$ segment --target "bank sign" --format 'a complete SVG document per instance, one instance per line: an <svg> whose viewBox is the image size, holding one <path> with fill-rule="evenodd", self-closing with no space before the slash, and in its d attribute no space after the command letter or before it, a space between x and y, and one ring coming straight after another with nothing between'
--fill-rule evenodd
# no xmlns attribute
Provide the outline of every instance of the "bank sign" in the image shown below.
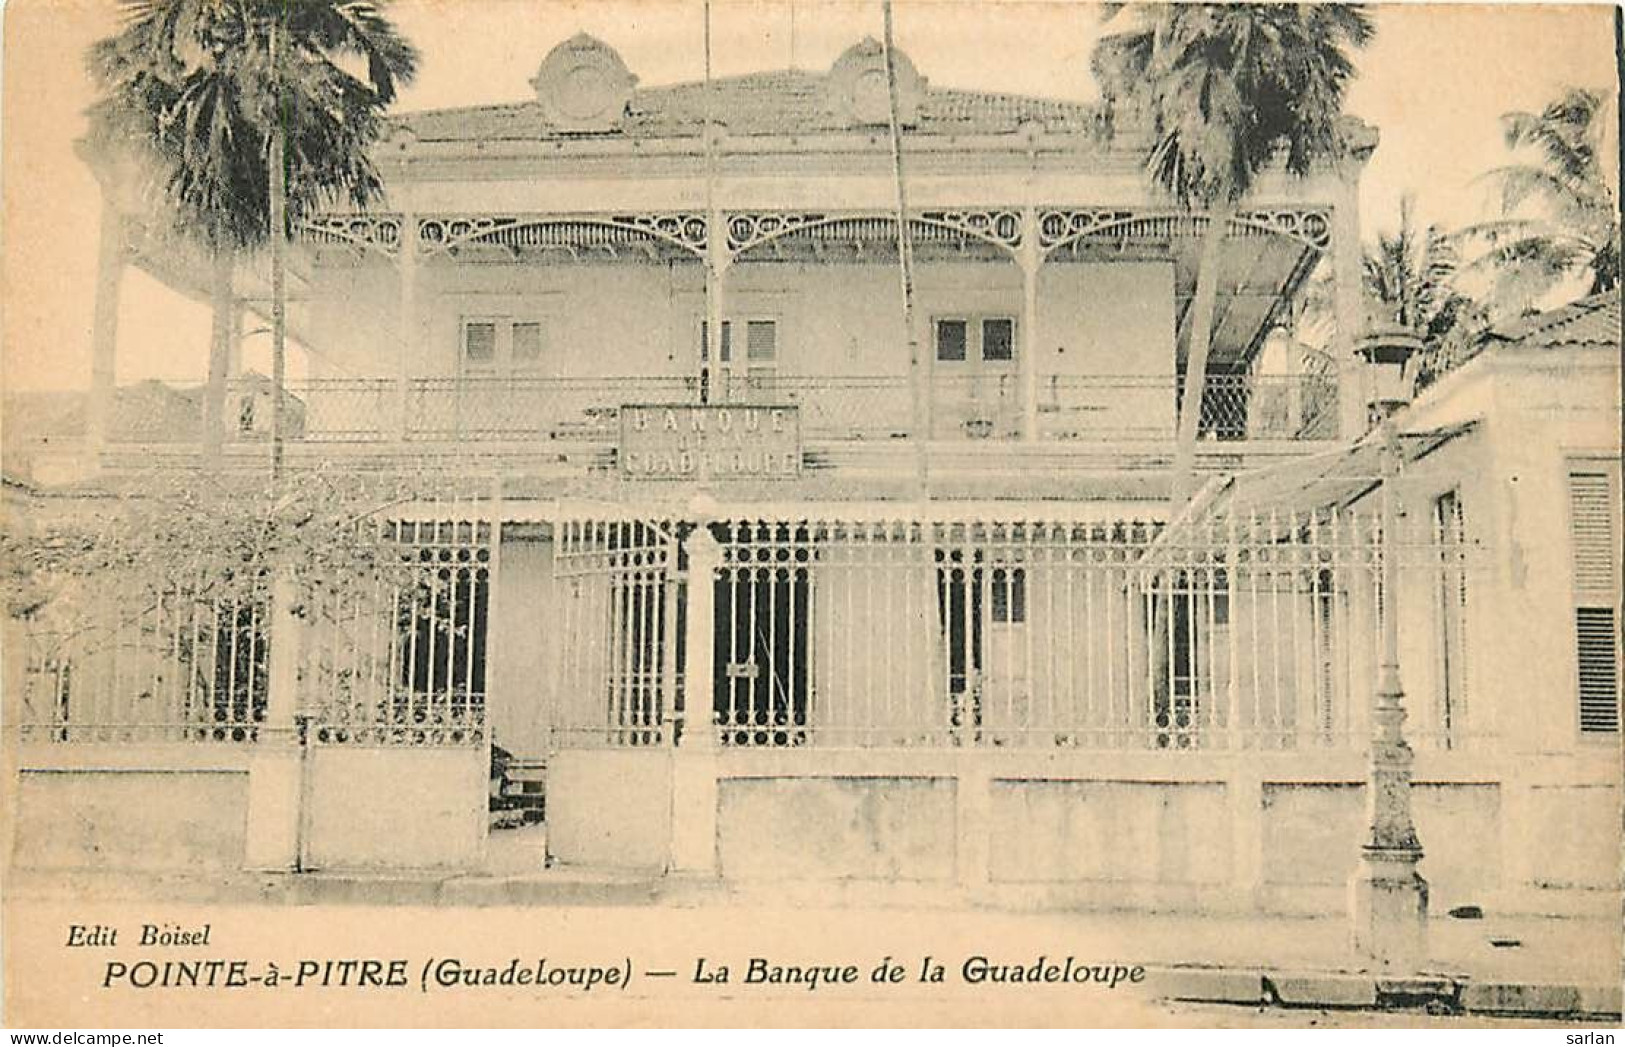
<svg viewBox="0 0 1625 1047"><path fill-rule="evenodd" d="M795 479L800 473L802 459L798 407L790 406L725 404L721 405L625 405L620 410L620 439L618 456L623 476L641 479Z"/></svg>

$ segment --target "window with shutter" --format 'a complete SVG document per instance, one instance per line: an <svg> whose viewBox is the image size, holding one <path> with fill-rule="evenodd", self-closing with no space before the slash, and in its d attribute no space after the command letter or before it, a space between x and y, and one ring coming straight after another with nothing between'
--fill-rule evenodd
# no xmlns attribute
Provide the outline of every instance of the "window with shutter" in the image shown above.
<svg viewBox="0 0 1625 1047"><path fill-rule="evenodd" d="M463 351L465 361L472 365L488 365L494 363L496 357L497 325L494 321L480 320L465 321L463 328Z"/></svg>
<svg viewBox="0 0 1625 1047"><path fill-rule="evenodd" d="M1580 731L1584 734L1612 734L1620 731L1620 659L1621 651L1619 533L1620 479L1617 461L1572 466L1568 477L1574 590L1574 621Z"/></svg>
<svg viewBox="0 0 1625 1047"><path fill-rule="evenodd" d="M967 360L968 328L967 321L960 319L938 319L935 325L936 334L935 339L937 360L945 362L961 362Z"/></svg>
<svg viewBox="0 0 1625 1047"><path fill-rule="evenodd" d="M776 322L772 320L751 320L746 323L747 345L747 359L751 364L773 363L776 359Z"/></svg>
<svg viewBox="0 0 1625 1047"><path fill-rule="evenodd" d="M546 325L543 320L531 318L517 319L500 316L463 317L461 324L461 368L466 373L482 377L496 377L511 372L533 372L545 362L548 350Z"/></svg>
<svg viewBox="0 0 1625 1047"><path fill-rule="evenodd" d="M725 399L741 396L748 397L771 389L778 364L778 323L776 319L736 317L722 321L719 360L715 361L713 395ZM742 352L736 355L733 344L734 329L741 326L743 330ZM700 321L700 338L703 354L706 350L709 329L707 320Z"/></svg>
<svg viewBox="0 0 1625 1047"><path fill-rule="evenodd" d="M1439 561L1435 605L1438 629L1437 652L1437 717L1444 747L1453 748L1465 720L1467 692L1466 651L1466 626L1468 619L1468 589L1465 559L1466 532L1465 517L1460 493L1452 489L1435 499L1433 509L1433 530Z"/></svg>
<svg viewBox="0 0 1625 1047"><path fill-rule="evenodd" d="M516 367L533 366L541 361L544 348L544 334L542 324L535 321L514 322L512 329L511 358Z"/></svg>

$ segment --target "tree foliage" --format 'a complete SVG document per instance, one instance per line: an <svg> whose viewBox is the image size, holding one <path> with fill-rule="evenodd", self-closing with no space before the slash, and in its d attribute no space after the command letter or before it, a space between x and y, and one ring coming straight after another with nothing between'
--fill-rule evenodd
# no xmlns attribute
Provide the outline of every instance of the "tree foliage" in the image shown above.
<svg viewBox="0 0 1625 1047"><path fill-rule="evenodd" d="M1346 89L1355 71L1348 52L1366 46L1375 32L1370 16L1359 4L1162 4L1110 5L1107 18L1127 25L1103 37L1093 54L1093 67L1113 125L1125 118L1148 125L1154 140L1145 162L1156 183L1186 206L1201 207L1239 200L1251 190L1259 174L1279 159L1291 173L1306 174L1315 161L1338 154L1343 146L1339 125Z"/></svg>
<svg viewBox="0 0 1625 1047"><path fill-rule="evenodd" d="M1490 298L1502 311L1515 314L1527 311L1560 286L1573 282L1581 295L1598 294L1620 285L1620 230L1617 185L1617 139L1611 138L1617 115L1617 97L1593 90L1571 87L1538 112L1509 112L1501 118L1506 148L1524 153L1526 160L1498 167L1483 176L1497 188L1499 217L1463 229L1460 239L1476 253L1468 269L1492 277Z"/></svg>
<svg viewBox="0 0 1625 1047"><path fill-rule="evenodd" d="M1414 222L1412 197L1402 199L1397 230L1382 233L1363 252L1363 286L1369 301L1381 311L1383 318L1410 330L1425 344L1419 368L1418 381L1423 387L1466 358L1489 323L1484 307L1456 287L1460 262L1453 236L1433 224L1420 230Z"/></svg>
<svg viewBox="0 0 1625 1047"><path fill-rule="evenodd" d="M1184 208L1209 211L1192 306L1170 497L1177 506L1194 494L1194 455L1213 336L1222 248L1232 214L1266 169L1280 162L1290 174L1307 174L1316 162L1340 156L1345 147L1340 126L1347 85L1355 73L1348 51L1367 44L1375 28L1362 6L1341 4L1175 4L1108 5L1107 24L1123 23L1098 41L1091 61L1105 101L1107 127L1138 123L1151 131L1145 166L1153 181Z"/></svg>
<svg viewBox="0 0 1625 1047"><path fill-rule="evenodd" d="M382 183L367 151L380 132L382 111L416 72L417 53L383 16L383 0L125 0L125 22L119 33L92 46L87 62L101 95L90 111L91 143L113 151L129 151L146 161L181 232L217 251L251 249L266 243L270 233L269 164L273 135L285 135L288 222L340 200L361 208L378 198ZM284 34L276 62L272 62L272 31Z"/></svg>
<svg viewBox="0 0 1625 1047"><path fill-rule="evenodd" d="M108 607L116 605L116 621L138 622L158 601L180 595L189 600L263 605L280 573L297 582L296 590L304 596L376 583L417 585L415 569L391 523L391 509L416 499L415 487L398 478L371 477L335 468L296 472L277 485L240 477L159 469L129 479L116 494L77 498L68 507L37 506L0 537L0 575L7 584L9 616L48 625L51 632L67 636L91 627L108 628ZM308 604L302 600L293 612L305 614Z"/></svg>

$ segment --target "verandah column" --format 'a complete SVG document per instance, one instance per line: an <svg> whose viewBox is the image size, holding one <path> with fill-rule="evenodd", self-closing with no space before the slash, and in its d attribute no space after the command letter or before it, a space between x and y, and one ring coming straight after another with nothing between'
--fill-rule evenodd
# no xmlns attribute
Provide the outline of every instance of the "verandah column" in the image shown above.
<svg viewBox="0 0 1625 1047"><path fill-rule="evenodd" d="M419 319L417 309L418 221L414 213L408 212L402 215L400 236L399 279L398 363L395 392L397 437L404 441L410 433L410 397L413 367L417 356Z"/></svg>
<svg viewBox="0 0 1625 1047"><path fill-rule="evenodd" d="M1038 342L1036 327L1038 304L1037 287L1042 258L1039 248L1036 212L1029 207L1023 211L1021 244L1018 260L1022 275L1024 293L1018 365L1021 380L1023 416L1022 439L1029 443L1039 438L1039 424L1037 366Z"/></svg>
<svg viewBox="0 0 1625 1047"><path fill-rule="evenodd" d="M1335 329L1332 336L1338 379L1339 439L1356 439L1368 429L1367 406L1367 370L1355 356L1354 345L1364 326L1363 255L1360 239L1358 208L1359 176L1364 160L1348 158L1339 165L1337 173L1338 197L1332 213L1331 254Z"/></svg>
<svg viewBox="0 0 1625 1047"><path fill-rule="evenodd" d="M698 372L699 403L708 403L715 399L715 376L722 357L723 334L725 325L724 290L725 276L732 260L726 249L726 233L720 213L712 209L708 217L705 269L706 336L702 343Z"/></svg>
<svg viewBox="0 0 1625 1047"><path fill-rule="evenodd" d="M91 384L86 423L86 450L92 469L98 469L105 444L114 393L117 326L122 280L127 258L121 219L113 202L104 196L101 218L96 293L93 316Z"/></svg>

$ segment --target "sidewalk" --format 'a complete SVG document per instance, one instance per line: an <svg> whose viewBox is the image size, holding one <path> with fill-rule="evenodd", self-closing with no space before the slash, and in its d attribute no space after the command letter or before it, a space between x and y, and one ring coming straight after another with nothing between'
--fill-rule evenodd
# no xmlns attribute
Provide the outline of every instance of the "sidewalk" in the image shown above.
<svg viewBox="0 0 1625 1047"><path fill-rule="evenodd" d="M1072 955L1145 966L1144 990L1153 998L1191 1003L1338 1009L1402 1008L1452 1014L1603 1019L1620 1017L1621 932L1618 919L1435 916L1429 924L1429 962L1419 976L1401 979L1367 973L1348 947L1348 924L1337 917L1234 916L1058 909L1040 912L1003 910L959 891L908 885L763 885L747 888L652 874L613 874L595 870L538 868L517 851L509 855L518 871L493 866L480 875L306 873L152 878L133 874L88 876L24 874L8 885L8 901L178 902L226 907L293 906L303 910L384 906L470 913L470 921L516 919L505 911L576 913L569 919L600 919L643 912L646 923L705 928L778 929L791 922L902 952L912 948L945 956L979 952L1023 963Z"/></svg>
<svg viewBox="0 0 1625 1047"><path fill-rule="evenodd" d="M983 893L921 883L727 883L648 873L545 866L545 829L537 826L492 835L484 870L474 874L427 870L380 874L335 872L190 875L17 873L7 888L8 901L174 902L225 907L262 905L344 909L379 906L448 911L483 911L500 920L505 909L617 913L644 910L654 919L734 927L771 927L791 919L871 938L882 927L899 943L917 938L927 950L944 937L987 952L1122 959L1146 967L1145 988L1156 998L1190 1003L1317 1008L1425 1007L1444 1014L1618 1017L1621 1011L1621 923L1614 919L1510 917L1487 913L1483 919L1459 919L1440 914L1429 920L1429 963L1417 978L1394 979L1366 973L1350 949L1348 924L1336 916L1309 918L1262 914L1232 915L1055 908L1041 910L1001 908Z"/></svg>

